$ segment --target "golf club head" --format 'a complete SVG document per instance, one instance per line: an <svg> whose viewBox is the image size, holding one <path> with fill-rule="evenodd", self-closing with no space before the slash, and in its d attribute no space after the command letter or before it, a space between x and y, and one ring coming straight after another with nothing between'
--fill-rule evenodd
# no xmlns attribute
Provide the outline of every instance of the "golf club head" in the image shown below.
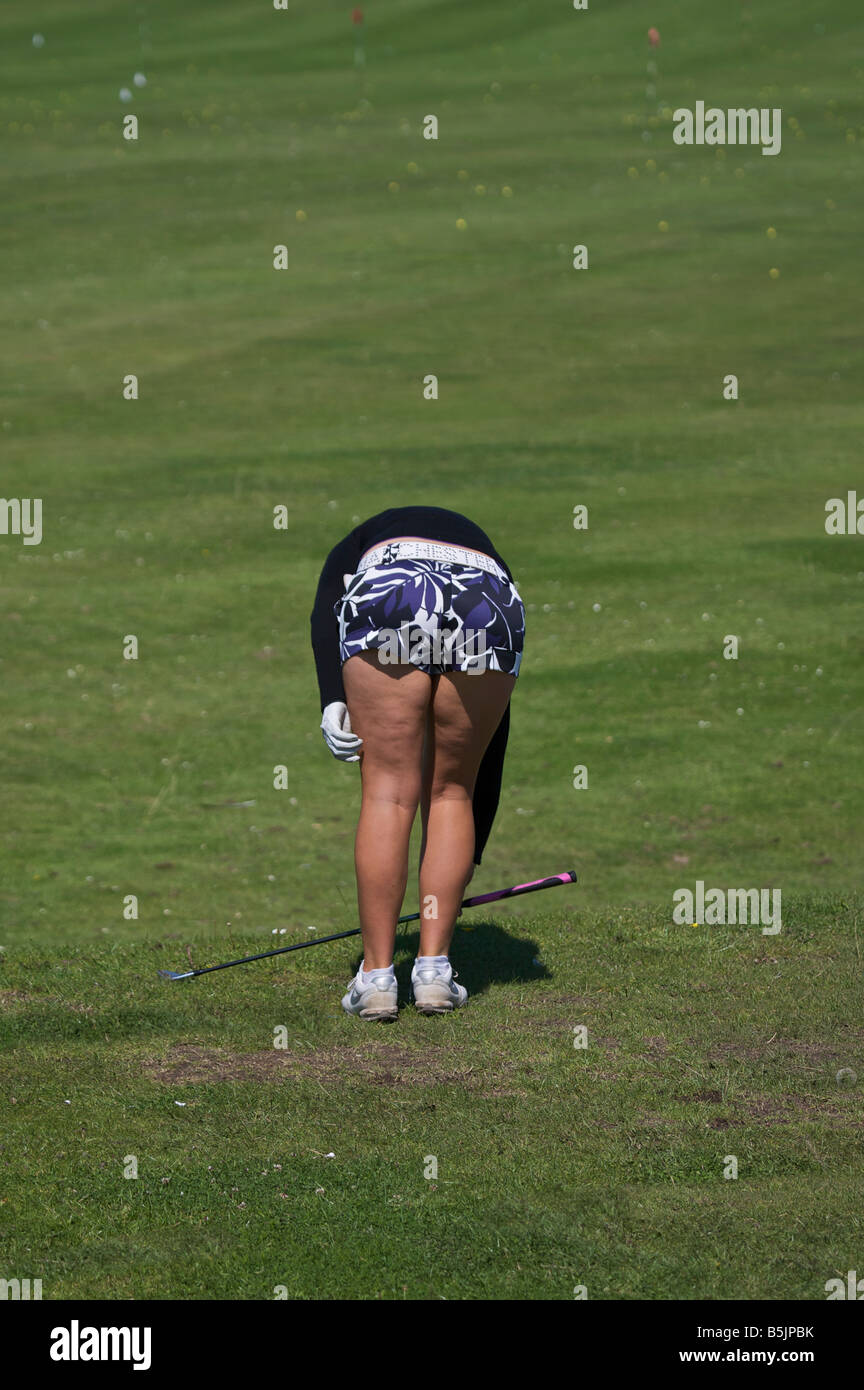
<svg viewBox="0 0 864 1390"><path fill-rule="evenodd" d="M179 973L168 970L159 970L158 973L161 977L172 980L179 980L190 977L194 972Z"/></svg>

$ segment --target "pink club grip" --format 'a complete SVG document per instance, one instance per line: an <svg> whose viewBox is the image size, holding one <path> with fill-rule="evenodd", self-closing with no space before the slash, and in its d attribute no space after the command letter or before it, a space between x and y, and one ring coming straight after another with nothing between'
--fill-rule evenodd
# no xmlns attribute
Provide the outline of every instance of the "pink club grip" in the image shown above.
<svg viewBox="0 0 864 1390"><path fill-rule="evenodd" d="M462 908L477 905L565 884L577 882L577 874L572 871L565 872L505 889L463 900Z"/></svg>

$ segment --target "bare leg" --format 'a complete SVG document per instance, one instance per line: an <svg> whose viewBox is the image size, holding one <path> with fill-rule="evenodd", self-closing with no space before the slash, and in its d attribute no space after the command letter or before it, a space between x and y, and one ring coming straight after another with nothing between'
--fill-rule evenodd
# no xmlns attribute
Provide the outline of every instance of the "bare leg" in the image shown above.
<svg viewBox="0 0 864 1390"><path fill-rule="evenodd" d="M472 802L475 780L482 757L505 711L516 677L489 671L478 674L449 672L435 679L423 783L424 842L421 852L420 879L420 956L447 955L464 890L473 871L474 829Z"/></svg>
<svg viewBox="0 0 864 1390"><path fill-rule="evenodd" d="M420 850L420 864L421 870L426 854L429 814L432 796L434 737L432 706L430 702L423 751L420 808L422 828L422 836ZM475 866L472 860L463 890L463 898L465 889L473 877ZM439 676L435 675L432 678L432 698L434 702L434 694Z"/></svg>
<svg viewBox="0 0 864 1390"><path fill-rule="evenodd" d="M355 862L365 971L387 967L393 962L396 922L406 890L410 833L420 797L422 752L431 692L430 676L409 665L381 665L376 652L365 652L349 658L342 670L352 729L364 740L360 758L362 801L355 843Z"/></svg>

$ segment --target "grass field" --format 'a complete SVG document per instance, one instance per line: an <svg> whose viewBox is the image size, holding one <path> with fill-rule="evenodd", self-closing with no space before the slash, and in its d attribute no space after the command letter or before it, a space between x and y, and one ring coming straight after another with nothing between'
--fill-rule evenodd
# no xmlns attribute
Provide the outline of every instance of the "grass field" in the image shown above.
<svg viewBox="0 0 864 1390"><path fill-rule="evenodd" d="M577 1284L599 1299L823 1298L825 1280L862 1265L861 785L864 540L825 534L825 502L863 487L860 319L864 34L853 0L733 6L609 3L575 13L564 0L368 0L359 68L349 4L113 3L8 0L0 16L0 134L5 150L0 227L0 494L43 499L43 543L0 534L0 716L4 802L0 900L0 1277L43 1278L44 1298L295 1298L570 1299ZM352 941L171 986L155 974L354 926L352 849L357 770L332 760L322 743L307 620L323 556L360 518L409 501L460 509L481 522L515 571L529 623L499 815L475 890L575 868L580 885L463 920L453 958L473 997L465 1013L371 1030L342 1015L338 1001L358 957ZM783 151L676 146L671 111L696 104L782 108ZM783 890L783 932L673 924L672 893L696 884ZM739 400L723 400L726 375L739 377ZM574 245L588 246L588 269L572 268Z"/></svg>

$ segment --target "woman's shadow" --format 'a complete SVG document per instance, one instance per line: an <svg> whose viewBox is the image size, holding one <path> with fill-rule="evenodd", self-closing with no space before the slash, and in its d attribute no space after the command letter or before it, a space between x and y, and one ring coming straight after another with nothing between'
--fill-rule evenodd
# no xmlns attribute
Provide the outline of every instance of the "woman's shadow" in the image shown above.
<svg viewBox="0 0 864 1390"><path fill-rule="evenodd" d="M479 921L468 927L457 921L450 958L460 983L466 987L470 996L484 993L491 984L551 979L550 972L540 959L540 947L535 940L514 937L496 923ZM406 998L409 992L411 971L419 946L419 931L397 934L395 949L395 966L400 998ZM355 971L359 969L362 958L361 953L356 958Z"/></svg>

